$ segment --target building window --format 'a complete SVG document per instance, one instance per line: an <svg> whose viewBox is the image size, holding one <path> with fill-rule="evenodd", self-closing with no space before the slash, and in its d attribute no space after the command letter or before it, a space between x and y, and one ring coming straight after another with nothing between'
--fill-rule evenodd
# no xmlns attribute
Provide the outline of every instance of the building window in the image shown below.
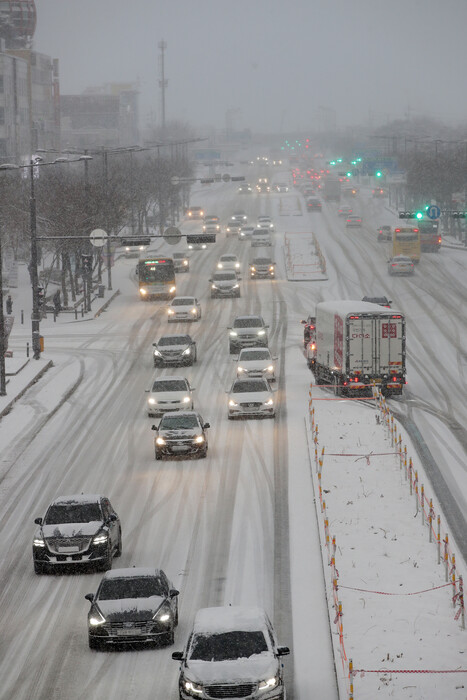
<svg viewBox="0 0 467 700"><path fill-rule="evenodd" d="M0 125L4 125L5 123L5 111L4 107L0 106Z"/></svg>

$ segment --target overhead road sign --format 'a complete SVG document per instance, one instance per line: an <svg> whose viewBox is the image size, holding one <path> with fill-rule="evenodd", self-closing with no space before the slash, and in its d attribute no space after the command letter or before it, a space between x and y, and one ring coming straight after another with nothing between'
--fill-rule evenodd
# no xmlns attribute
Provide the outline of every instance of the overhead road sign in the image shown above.
<svg viewBox="0 0 467 700"><path fill-rule="evenodd" d="M431 219L437 219L439 218L441 214L441 210L439 206L435 205L432 205L428 207L427 212L427 216Z"/></svg>
<svg viewBox="0 0 467 700"><path fill-rule="evenodd" d="M103 247L107 241L108 235L106 231L102 229L94 229L90 234L90 241L93 246L98 247Z"/></svg>

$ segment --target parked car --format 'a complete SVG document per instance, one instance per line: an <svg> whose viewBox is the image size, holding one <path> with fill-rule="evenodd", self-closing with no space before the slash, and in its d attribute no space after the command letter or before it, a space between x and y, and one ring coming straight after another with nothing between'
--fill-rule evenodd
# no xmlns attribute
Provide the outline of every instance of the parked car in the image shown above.
<svg viewBox="0 0 467 700"><path fill-rule="evenodd" d="M240 286L237 274L234 270L219 270L214 272L212 278L210 278L211 286L211 298L222 297L234 297L239 298L241 294Z"/></svg>
<svg viewBox="0 0 467 700"><path fill-rule="evenodd" d="M398 255L391 258L388 262L388 273L391 275L401 274L405 274L410 275L414 273L415 269L414 264L411 258L402 255Z"/></svg>
<svg viewBox="0 0 467 700"><path fill-rule="evenodd" d="M184 253L180 252L175 252L172 256L174 264L174 270L177 272L188 272L190 265L188 256Z"/></svg>
<svg viewBox="0 0 467 700"><path fill-rule="evenodd" d="M364 301L380 305L389 308L391 308L391 300L390 300L385 296L372 297L368 296L364 296L361 301Z"/></svg>
<svg viewBox="0 0 467 700"><path fill-rule="evenodd" d="M161 569L150 567L119 568L106 573L102 579L95 594L90 593L84 597L92 604L88 614L88 641L90 649L100 649L124 644L143 645L158 643L169 645L174 644L174 631L178 623L178 592Z"/></svg>
<svg viewBox="0 0 467 700"><path fill-rule="evenodd" d="M200 414L194 411L186 411L170 414L164 414L158 426L153 425L151 429L157 432L154 442L155 448L155 459L159 460L170 455L175 456L186 455L206 458L208 449L207 430L211 425L204 421Z"/></svg>
<svg viewBox="0 0 467 700"><path fill-rule="evenodd" d="M174 297L167 311L169 323L181 321L199 321L201 318L201 306L197 298L189 296L191 297Z"/></svg>
<svg viewBox="0 0 467 700"><path fill-rule="evenodd" d="M285 700L282 657L290 653L289 647L278 645L273 627L265 611L260 608L231 606L202 609L198 611L184 651L172 652L172 658L180 662L179 681L179 700L191 700L195 697L204 700L208 698L247 698L251 700Z"/></svg>
<svg viewBox="0 0 467 700"><path fill-rule="evenodd" d="M122 536L120 520L108 498L101 495L80 494L56 498L48 507L44 517L39 517L34 520L37 526L33 539L33 556L34 570L36 574L48 573L54 571L70 571L86 565L105 571L112 567L112 559L122 554Z"/></svg>
<svg viewBox="0 0 467 700"><path fill-rule="evenodd" d="M187 365L191 366L197 361L197 349L196 342L187 334L179 334L177 335L164 335L158 341L153 343L153 359L155 367L161 367Z"/></svg>
<svg viewBox="0 0 467 700"><path fill-rule="evenodd" d="M263 278L275 278L275 264L270 257L264 256L258 256L253 259L249 266L250 274L250 279Z"/></svg>
<svg viewBox="0 0 467 700"><path fill-rule="evenodd" d="M243 348L240 352L237 362L236 373L239 378L249 377L247 378L264 377L270 381L275 381L276 377L276 364L277 357L272 356L269 348Z"/></svg>
<svg viewBox="0 0 467 700"><path fill-rule="evenodd" d="M170 376L166 376L155 379L150 389L146 390L147 396L147 412L149 417L155 417L162 416L164 413L182 410L193 409L194 405L192 392L194 391L189 382L185 377L176 375Z"/></svg>
<svg viewBox="0 0 467 700"><path fill-rule="evenodd" d="M272 389L267 379L263 378L237 378L233 383L228 394L228 418L232 419L236 417L269 417L273 418L275 415L275 403Z"/></svg>
<svg viewBox="0 0 467 700"><path fill-rule="evenodd" d="M268 347L268 327L261 316L251 315L246 316L239 316L235 318L233 324L229 329L229 350L230 354L236 354L244 347Z"/></svg>

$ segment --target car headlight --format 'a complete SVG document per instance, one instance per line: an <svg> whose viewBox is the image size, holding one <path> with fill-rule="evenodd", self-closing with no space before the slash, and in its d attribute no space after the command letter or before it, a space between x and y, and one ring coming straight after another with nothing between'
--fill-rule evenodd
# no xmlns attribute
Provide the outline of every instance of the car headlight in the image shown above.
<svg viewBox="0 0 467 700"><path fill-rule="evenodd" d="M238 402L237 404L233 399L230 399L229 402L229 406L233 407L237 407L238 406Z"/></svg>
<svg viewBox="0 0 467 700"><path fill-rule="evenodd" d="M274 271L274 266L270 266L269 270L272 271Z"/></svg>
<svg viewBox="0 0 467 700"><path fill-rule="evenodd" d="M279 683L279 679L277 676L261 681L258 686L258 690L261 691L270 690L276 687Z"/></svg>
<svg viewBox="0 0 467 700"><path fill-rule="evenodd" d="M166 444L165 439L161 437L160 436L156 438L156 444L162 446Z"/></svg>
<svg viewBox="0 0 467 700"><path fill-rule="evenodd" d="M163 604L156 613L153 617L153 619L161 622L165 623L169 622L172 618L172 613L169 606L167 604Z"/></svg>
<svg viewBox="0 0 467 700"><path fill-rule="evenodd" d="M240 263L235 263L235 268L240 268Z"/></svg>
<svg viewBox="0 0 467 700"><path fill-rule="evenodd" d="M139 290L141 295L144 296L147 294L147 290L144 288L140 288L140 290Z"/></svg>
<svg viewBox="0 0 467 700"><path fill-rule="evenodd" d="M186 260L184 260L183 263L184 266L187 266L188 265L188 261Z"/></svg>
<svg viewBox="0 0 467 700"><path fill-rule="evenodd" d="M223 267L222 263L218 263L217 266L218 269L222 269Z"/></svg>
<svg viewBox="0 0 467 700"><path fill-rule="evenodd" d="M104 532L100 532L102 533L99 533L93 538L92 543L95 544L103 544L107 542L108 540L108 534Z"/></svg>
<svg viewBox="0 0 467 700"><path fill-rule="evenodd" d="M172 286L169 290L170 293L175 293L176 289L176 286Z"/></svg>
<svg viewBox="0 0 467 700"><path fill-rule="evenodd" d="M197 314L197 310L196 308L192 308L191 311L191 313L195 315Z"/></svg>
<svg viewBox="0 0 467 700"><path fill-rule="evenodd" d="M271 365L267 367L266 370L266 371L271 372L275 371L274 370L274 367Z"/></svg>
<svg viewBox="0 0 467 700"><path fill-rule="evenodd" d="M154 405L158 402L157 401L155 398L151 397L152 398L148 398L148 404Z"/></svg>
<svg viewBox="0 0 467 700"><path fill-rule="evenodd" d="M212 284L211 287L211 289L217 289L218 287L216 285Z"/></svg>
<svg viewBox="0 0 467 700"><path fill-rule="evenodd" d="M183 403L189 403L190 401L190 397L187 396L183 398Z"/></svg>
<svg viewBox="0 0 467 700"><path fill-rule="evenodd" d="M95 608L89 618L89 624L94 627L97 626L104 624L106 621L105 617L103 616L99 610L96 609Z"/></svg>
<svg viewBox="0 0 467 700"><path fill-rule="evenodd" d="M174 315L174 313L175 313L173 309L168 309L168 315Z"/></svg>
<svg viewBox="0 0 467 700"><path fill-rule="evenodd" d="M33 546L40 547L45 547L45 543L43 538L41 537L35 537L33 540Z"/></svg>
<svg viewBox="0 0 467 700"><path fill-rule="evenodd" d="M268 399L268 401L264 402L264 405L267 406L272 406L273 404L274 403L272 398Z"/></svg>
<svg viewBox="0 0 467 700"><path fill-rule="evenodd" d="M203 686L199 684L192 682L194 681L185 680L183 684L186 694L196 696L194 697L201 695L203 691Z"/></svg>
<svg viewBox="0 0 467 700"><path fill-rule="evenodd" d="M156 350L153 351L154 356L158 357L162 356L161 355L160 351L156 349Z"/></svg>
<svg viewBox="0 0 467 700"><path fill-rule="evenodd" d="M191 350L190 348L186 348L183 352L182 355L189 355L191 354Z"/></svg>
<svg viewBox="0 0 467 700"><path fill-rule="evenodd" d="M237 366L237 372L242 373L246 370L244 368L239 366L238 368Z"/></svg>
<svg viewBox="0 0 467 700"><path fill-rule="evenodd" d="M260 336L266 335L265 334L265 330L259 330L257 334Z"/></svg>
<svg viewBox="0 0 467 700"><path fill-rule="evenodd" d="M237 332L233 331L230 331L230 336L235 337L238 335Z"/></svg>
<svg viewBox="0 0 467 700"><path fill-rule="evenodd" d="M205 440L205 439L203 435L199 435L194 438L194 443L198 444L202 444Z"/></svg>
<svg viewBox="0 0 467 700"><path fill-rule="evenodd" d="M235 284L233 287L233 289L235 289L239 288L239 284Z"/></svg>
<svg viewBox="0 0 467 700"><path fill-rule="evenodd" d="M253 266L250 267L251 271L256 271L256 268Z"/></svg>

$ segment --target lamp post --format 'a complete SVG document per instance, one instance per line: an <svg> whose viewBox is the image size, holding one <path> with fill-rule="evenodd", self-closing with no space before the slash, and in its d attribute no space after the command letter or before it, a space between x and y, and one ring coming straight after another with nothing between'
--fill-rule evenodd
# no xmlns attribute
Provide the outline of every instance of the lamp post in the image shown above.
<svg viewBox="0 0 467 700"><path fill-rule="evenodd" d="M34 182L34 168L42 161L41 157L32 158L29 165L30 175L30 226L31 248L31 255L30 272L32 287L32 314L31 318L32 324L32 340L33 358L37 360L40 359L41 350L40 341L40 314L38 294L38 264L37 241L37 227L36 206Z"/></svg>
<svg viewBox="0 0 467 700"><path fill-rule="evenodd" d="M2 265L2 242L1 237L2 233L0 228L0 396L6 396L6 383L5 360L5 327L3 303L3 288Z"/></svg>

